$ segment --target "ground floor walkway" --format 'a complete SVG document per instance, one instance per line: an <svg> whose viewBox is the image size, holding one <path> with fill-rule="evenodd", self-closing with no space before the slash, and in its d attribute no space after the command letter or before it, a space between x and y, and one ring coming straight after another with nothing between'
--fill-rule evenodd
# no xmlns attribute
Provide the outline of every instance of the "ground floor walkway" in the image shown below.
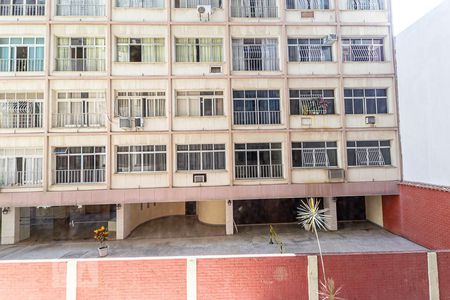
<svg viewBox="0 0 450 300"><path fill-rule="evenodd" d="M269 225L238 226L238 233L232 236L222 236L223 226L214 226L197 223L183 217L169 217L155 220L146 223L135 229L127 240L108 241L111 257L184 256L219 255L262 254L278 254L280 249L275 245L269 243ZM426 249L403 238L392 234L369 222L359 222L355 223L340 223L338 232L320 232L322 248L324 252L331 253L388 252L421 251ZM84 258L94 258L98 256L96 243L92 239L81 241L59 241L45 242L25 241L14 245L0 246L0 260L33 259ZM296 224L287 224L274 226L284 246L284 253L317 253L317 246L314 236L310 233L303 230ZM195 232L203 232L205 236L197 236Z"/></svg>

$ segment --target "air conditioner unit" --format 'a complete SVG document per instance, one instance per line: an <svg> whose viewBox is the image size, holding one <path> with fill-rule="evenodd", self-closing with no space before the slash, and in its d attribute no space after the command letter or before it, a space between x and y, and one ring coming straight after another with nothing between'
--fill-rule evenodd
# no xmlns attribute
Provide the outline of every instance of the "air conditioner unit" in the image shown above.
<svg viewBox="0 0 450 300"><path fill-rule="evenodd" d="M328 34L324 39L324 44L329 45L333 44L336 40L337 42L337 35L335 34Z"/></svg>
<svg viewBox="0 0 450 300"><path fill-rule="evenodd" d="M204 183L207 181L207 177L206 174L194 174L193 177L193 182L196 183Z"/></svg>
<svg viewBox="0 0 450 300"><path fill-rule="evenodd" d="M328 177L329 181L336 182L342 182L345 178L345 171L342 169L329 169L328 172Z"/></svg>
<svg viewBox="0 0 450 300"><path fill-rule="evenodd" d="M365 121L366 124L369 125L374 125L376 124L376 120L375 116L366 116Z"/></svg>
<svg viewBox="0 0 450 300"><path fill-rule="evenodd" d="M120 128L125 129L130 129L131 127L131 119L129 118L120 118L119 120L119 124Z"/></svg>
<svg viewBox="0 0 450 300"><path fill-rule="evenodd" d="M210 73L222 73L222 67L220 66L210 66Z"/></svg>
<svg viewBox="0 0 450 300"><path fill-rule="evenodd" d="M136 117L134 121L136 129L137 128L143 128L144 126L144 118L140 117Z"/></svg>
<svg viewBox="0 0 450 300"><path fill-rule="evenodd" d="M200 19L200 21L209 21L210 17L211 13L212 15L212 10L211 5L197 5L197 11L199 15Z"/></svg>

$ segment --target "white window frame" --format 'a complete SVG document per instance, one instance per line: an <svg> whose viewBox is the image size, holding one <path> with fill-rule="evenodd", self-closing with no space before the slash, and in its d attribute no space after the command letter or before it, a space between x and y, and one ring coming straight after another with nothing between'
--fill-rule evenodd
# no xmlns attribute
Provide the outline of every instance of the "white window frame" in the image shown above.
<svg viewBox="0 0 450 300"><path fill-rule="evenodd" d="M116 40L117 62L131 62L131 47L141 46L141 56L140 60L132 63L160 63L164 62L164 38L142 37L137 38L117 37ZM149 59L145 59L144 50L149 47L155 55L150 57ZM121 50L126 49L126 52Z"/></svg>
<svg viewBox="0 0 450 300"><path fill-rule="evenodd" d="M44 103L44 92L35 92L25 91L23 92L0 92L0 128L43 128Z"/></svg>
<svg viewBox="0 0 450 300"><path fill-rule="evenodd" d="M337 141L316 141L312 142L308 141L309 142L292 142L292 154L293 158L297 155L301 155L302 166L298 166L294 165L294 158L293 161L293 168L338 168L338 152ZM330 165L330 161L328 151L335 151L336 157L336 165ZM312 143L323 143L323 147L309 147L307 146Z"/></svg>
<svg viewBox="0 0 450 300"><path fill-rule="evenodd" d="M224 91L217 90L215 91L193 91L181 90L176 92L176 117L207 117L224 116ZM211 114L206 114L205 106L207 101L211 101ZM181 109L183 101L184 103L184 109Z"/></svg>
<svg viewBox="0 0 450 300"><path fill-rule="evenodd" d="M130 146L116 146L116 173L148 173L163 172L167 171L167 149L166 145L134 145ZM145 156L150 156L149 166L145 164ZM129 166L124 169L119 166L122 164L126 164ZM118 163L122 156L126 157L122 163ZM162 168L157 170L158 162L162 164ZM162 155L164 158L160 159Z"/></svg>
<svg viewBox="0 0 450 300"><path fill-rule="evenodd" d="M347 141L347 152L355 150L355 165L349 165L349 167L363 167L386 166L392 166L392 159L391 146L392 142L389 140L381 140L377 141ZM382 153L382 149L389 149L389 154L390 164L386 164L385 158ZM377 143L377 146L358 146L358 143L362 142L370 142ZM350 146L353 142L355 146ZM390 145L381 145L387 143ZM350 156L349 153L346 155Z"/></svg>
<svg viewBox="0 0 450 300"><path fill-rule="evenodd" d="M40 148L0 148L0 187L30 186L38 186L42 184L43 172L43 150ZM17 171L17 159L22 158L21 171ZM25 166L25 170L23 170Z"/></svg>
<svg viewBox="0 0 450 300"><path fill-rule="evenodd" d="M333 62L333 47L331 43L327 43L324 38L296 38L292 37L288 39L288 56L289 62ZM325 54L325 48L329 48L330 54L329 60ZM291 61L291 51L295 51L295 59ZM320 41L320 43L314 43L315 40ZM301 41L305 41L307 43L301 43Z"/></svg>
<svg viewBox="0 0 450 300"><path fill-rule="evenodd" d="M382 37L359 37L357 38L342 38L341 44L342 46L342 58L343 62L382 62L386 61L385 46L385 39Z"/></svg>
<svg viewBox="0 0 450 300"><path fill-rule="evenodd" d="M331 89L317 89L312 90L306 89L290 89L290 115L331 115L335 114L335 90L331 88ZM297 102L299 113L294 113L293 102ZM334 110L332 114L328 114L328 108L331 102ZM329 92L329 91L333 92L333 96L325 96L325 92ZM298 93L298 97L296 96L291 96L292 92Z"/></svg>
<svg viewBox="0 0 450 300"><path fill-rule="evenodd" d="M199 37L175 37L175 63L223 63L223 38ZM217 49L221 49L219 55L217 55L213 52Z"/></svg>
<svg viewBox="0 0 450 300"><path fill-rule="evenodd" d="M176 145L176 168L178 172L201 171L217 171L226 170L226 148L225 144L184 144L182 145ZM198 155L199 157L200 168L191 168L191 160L193 159L194 155ZM209 161L209 163L213 168L206 168L204 165L204 159L207 159L206 155L210 155L212 160ZM186 169L180 167L181 158L183 154L187 155L187 159L182 162L186 164ZM216 161L219 160L219 153L223 158L223 168L219 166L216 166Z"/></svg>
<svg viewBox="0 0 450 300"><path fill-rule="evenodd" d="M130 118L147 118L166 117L166 91L116 91L115 108L115 117ZM127 113L125 114L121 113L122 109L122 105Z"/></svg>

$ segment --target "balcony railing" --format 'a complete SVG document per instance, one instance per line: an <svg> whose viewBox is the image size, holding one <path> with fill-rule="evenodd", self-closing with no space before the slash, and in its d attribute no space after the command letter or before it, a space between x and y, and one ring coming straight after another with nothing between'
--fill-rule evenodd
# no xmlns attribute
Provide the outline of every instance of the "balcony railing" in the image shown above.
<svg viewBox="0 0 450 300"><path fill-rule="evenodd" d="M383 45L343 45L343 60L347 62L379 62L384 61L384 49Z"/></svg>
<svg viewBox="0 0 450 300"><path fill-rule="evenodd" d="M37 171L33 172L27 171L15 171L11 172L0 172L0 187L25 187L42 186L42 171Z"/></svg>
<svg viewBox="0 0 450 300"><path fill-rule="evenodd" d="M350 10L383 10L384 8L384 0L348 0L347 7Z"/></svg>
<svg viewBox="0 0 450 300"><path fill-rule="evenodd" d="M105 69L105 59L56 59L56 71L77 71L81 72L104 71Z"/></svg>
<svg viewBox="0 0 450 300"><path fill-rule="evenodd" d="M42 72L43 70L44 60L42 59L0 59L0 72Z"/></svg>
<svg viewBox="0 0 450 300"><path fill-rule="evenodd" d="M283 178L283 165L279 164L275 165L243 165L235 166L235 175L236 179L250 179L279 178Z"/></svg>
<svg viewBox="0 0 450 300"><path fill-rule="evenodd" d="M239 111L234 113L234 125L247 125L268 124L281 124L281 117L280 111Z"/></svg>
<svg viewBox="0 0 450 300"><path fill-rule="evenodd" d="M105 115L100 113L86 113L82 114L60 113L54 113L53 116L53 120L52 124L54 128L73 127L105 127Z"/></svg>
<svg viewBox="0 0 450 300"><path fill-rule="evenodd" d="M272 7L250 6L233 6L232 4L231 9L231 16L233 17L246 18L274 18L278 17L278 7L274 6Z"/></svg>
<svg viewBox="0 0 450 300"><path fill-rule="evenodd" d="M250 45L233 45L233 71L279 71L279 60L277 52L277 45L264 46Z"/></svg>
<svg viewBox="0 0 450 300"><path fill-rule="evenodd" d="M45 4L0 4L0 16L44 16L45 14Z"/></svg>
<svg viewBox="0 0 450 300"><path fill-rule="evenodd" d="M31 113L18 113L14 114L0 114L0 128L42 128L42 114L38 113L37 114Z"/></svg>
<svg viewBox="0 0 450 300"><path fill-rule="evenodd" d="M160 0L117 0L116 2L116 6L119 7L140 8L164 8L164 1Z"/></svg>
<svg viewBox="0 0 450 300"><path fill-rule="evenodd" d="M82 5L78 4L57 4L57 16L105 16L105 5L90 5L86 4Z"/></svg>
<svg viewBox="0 0 450 300"><path fill-rule="evenodd" d="M222 0L179 0L179 6L175 7L178 8L197 8L198 5L211 5L212 8L221 8L222 6Z"/></svg>
<svg viewBox="0 0 450 300"><path fill-rule="evenodd" d="M81 170L58 170L54 171L54 184L63 184L86 183L100 183L105 182L105 169L85 169Z"/></svg>
<svg viewBox="0 0 450 300"><path fill-rule="evenodd" d="M321 0L286 0L286 5L287 9L297 9L310 10L329 9L328 5L329 4L325 5L325 1Z"/></svg>

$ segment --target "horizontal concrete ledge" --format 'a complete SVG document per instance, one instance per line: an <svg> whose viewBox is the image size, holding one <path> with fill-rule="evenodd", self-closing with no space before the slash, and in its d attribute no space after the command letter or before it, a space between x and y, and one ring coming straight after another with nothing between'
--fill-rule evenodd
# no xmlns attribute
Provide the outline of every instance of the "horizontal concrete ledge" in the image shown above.
<svg viewBox="0 0 450 300"><path fill-rule="evenodd" d="M153 188L143 189L122 189L79 191L35 192L14 192L0 193L0 207L64 206L73 205L119 204L130 203L180 202L192 201L230 200L273 199L310 197L335 197L356 196L399 195L399 183L395 180L385 182L332 183L314 184L290 184L268 185L225 186L203 187Z"/></svg>
<svg viewBox="0 0 450 300"><path fill-rule="evenodd" d="M428 184L424 183L412 182L410 182L405 181L400 183L402 185L415 187L419 188L428 189L445 192L450 192L450 186L443 186Z"/></svg>

